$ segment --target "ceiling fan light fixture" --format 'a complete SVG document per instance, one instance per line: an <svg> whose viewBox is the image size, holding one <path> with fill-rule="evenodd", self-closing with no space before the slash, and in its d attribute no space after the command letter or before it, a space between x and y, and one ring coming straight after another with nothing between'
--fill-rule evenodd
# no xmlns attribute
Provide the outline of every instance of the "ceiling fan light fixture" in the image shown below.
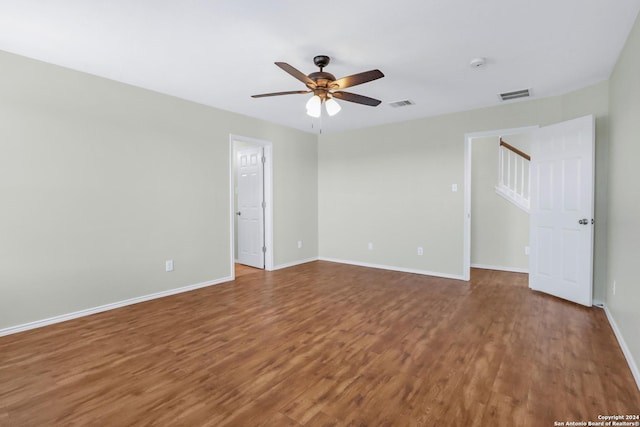
<svg viewBox="0 0 640 427"><path fill-rule="evenodd" d="M321 106L322 102L321 98L317 95L314 95L307 101L306 106L307 114L312 117L318 118L321 114Z"/></svg>
<svg viewBox="0 0 640 427"><path fill-rule="evenodd" d="M333 116L338 113L341 109L341 106L332 98L328 98L325 103L326 110L329 116Z"/></svg>

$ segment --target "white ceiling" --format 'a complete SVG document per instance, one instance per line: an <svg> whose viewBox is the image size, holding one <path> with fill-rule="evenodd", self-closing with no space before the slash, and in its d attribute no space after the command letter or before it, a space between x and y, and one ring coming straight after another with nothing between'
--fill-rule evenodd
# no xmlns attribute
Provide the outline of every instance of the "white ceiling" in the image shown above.
<svg viewBox="0 0 640 427"><path fill-rule="evenodd" d="M385 2L362 0L322 3L299 0L56 0L0 0L0 49L208 105L311 132L345 130L500 104L497 93L530 88L534 98L556 95L608 79L640 8L640 0L397 0ZM306 115L304 106L309 94L253 99L250 94L305 89L303 84L273 64L276 60L286 62L307 74L317 70L311 59L317 54L328 54L333 60L325 70L339 78L378 67L386 77L347 90L383 101L377 108L340 101L343 109L337 116L312 119ZM474 57L486 57L487 66L475 70L468 64ZM387 103L407 99L414 101L416 105L392 109Z"/></svg>

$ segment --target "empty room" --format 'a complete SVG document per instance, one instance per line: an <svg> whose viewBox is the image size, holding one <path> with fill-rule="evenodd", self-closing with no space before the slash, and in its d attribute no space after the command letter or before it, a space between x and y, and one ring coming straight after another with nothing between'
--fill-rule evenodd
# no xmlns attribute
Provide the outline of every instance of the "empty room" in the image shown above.
<svg viewBox="0 0 640 427"><path fill-rule="evenodd" d="M640 257L640 199L636 181L640 153L640 0L442 1L401 0L387 4L357 1L323 5L301 1L62 1L7 0L0 7L0 426L438 426L503 426L640 425L640 277L634 268Z"/></svg>

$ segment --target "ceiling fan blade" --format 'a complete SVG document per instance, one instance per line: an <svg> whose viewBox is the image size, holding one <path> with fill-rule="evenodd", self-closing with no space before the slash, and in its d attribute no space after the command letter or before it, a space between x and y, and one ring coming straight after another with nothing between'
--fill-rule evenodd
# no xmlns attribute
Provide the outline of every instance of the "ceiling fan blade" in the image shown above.
<svg viewBox="0 0 640 427"><path fill-rule="evenodd" d="M344 77L339 79L333 82L333 84L337 84L339 87L335 89L342 89L365 83L371 81L384 77L384 74L380 70L376 69Z"/></svg>
<svg viewBox="0 0 640 427"><path fill-rule="evenodd" d="M254 95L250 96L253 98L257 98L275 96L283 95L298 94L304 94L312 92L310 90L304 91L305 90L300 90L298 91L287 91L283 92L269 93Z"/></svg>
<svg viewBox="0 0 640 427"><path fill-rule="evenodd" d="M339 99L346 101L362 104L364 105L375 106L380 105L381 101L376 99L348 92L338 91L332 93L333 97Z"/></svg>
<svg viewBox="0 0 640 427"><path fill-rule="evenodd" d="M306 75L292 66L286 63L282 62L275 62L275 66L276 65L294 77L307 85L310 85L315 88L316 83Z"/></svg>

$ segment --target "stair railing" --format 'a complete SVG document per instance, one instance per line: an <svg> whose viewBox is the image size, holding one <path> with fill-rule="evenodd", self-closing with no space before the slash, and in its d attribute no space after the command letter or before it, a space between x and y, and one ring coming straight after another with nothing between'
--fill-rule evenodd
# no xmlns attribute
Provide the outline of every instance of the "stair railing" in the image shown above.
<svg viewBox="0 0 640 427"><path fill-rule="evenodd" d="M529 155L507 143L501 137L499 148L499 174L498 184L495 189L497 193L527 212L529 211L530 202L529 165L531 159Z"/></svg>

